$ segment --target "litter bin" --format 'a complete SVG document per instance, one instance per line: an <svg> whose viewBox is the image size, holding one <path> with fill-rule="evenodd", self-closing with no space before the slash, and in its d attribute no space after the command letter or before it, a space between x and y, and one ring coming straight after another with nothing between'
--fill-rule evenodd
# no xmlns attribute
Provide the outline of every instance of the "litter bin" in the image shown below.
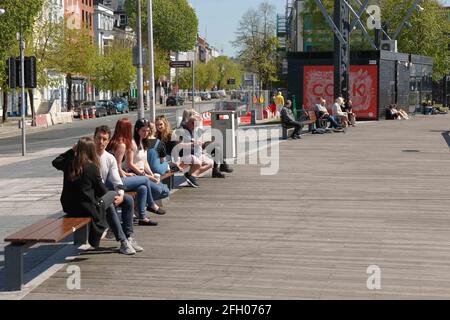
<svg viewBox="0 0 450 320"><path fill-rule="evenodd" d="M211 111L211 128L220 131L222 135L223 139L222 143L223 149L224 158L237 158L237 136L238 120L235 111Z"/></svg>

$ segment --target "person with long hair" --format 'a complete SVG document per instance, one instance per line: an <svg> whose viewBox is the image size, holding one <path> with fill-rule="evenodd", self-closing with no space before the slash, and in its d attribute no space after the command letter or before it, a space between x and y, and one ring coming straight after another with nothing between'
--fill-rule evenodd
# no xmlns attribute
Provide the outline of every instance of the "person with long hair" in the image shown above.
<svg viewBox="0 0 450 320"><path fill-rule="evenodd" d="M120 249L120 253L130 255L136 253L124 234L113 205L119 205L119 194L115 191L108 191L100 175L100 165L96 150L95 143L93 139L89 137L82 137L73 148L62 154L52 161L52 165L57 169L64 172L64 177L63 188L61 196L61 202L64 212L70 217L91 217L92 221L90 226L89 243L93 248L98 248L103 233L109 225L113 230L121 244Z"/></svg>
<svg viewBox="0 0 450 320"><path fill-rule="evenodd" d="M147 152L149 145L148 137L150 132L150 122L145 119L138 119L135 124L132 145L132 152L129 153L126 158L126 166L128 171L140 176L146 177L149 181L154 200L157 200L168 197L170 193L168 186L160 182L160 176L156 176L151 169L148 161ZM157 211L151 211L157 213Z"/></svg>
<svg viewBox="0 0 450 320"><path fill-rule="evenodd" d="M165 214L165 210L159 208L155 202L154 194L156 194L159 189L149 179L142 175L138 175L135 173L126 169L129 159L133 157L133 151L132 124L127 118L122 118L117 121L113 136L110 141L106 149L106 150L114 155L116 159L120 177L121 177L125 190L126 191L133 191L137 192L137 202L139 213L139 225L147 225L156 226L157 222L149 219L146 212L147 211L161 215Z"/></svg>
<svg viewBox="0 0 450 320"><path fill-rule="evenodd" d="M199 186L197 180L197 176L192 176L193 168L187 163L179 161L180 152L183 151L191 150L191 142L184 142L180 140L177 140L177 135L173 131L170 124L167 119L164 115L156 116L155 122L155 126L157 131L156 136L163 144L165 149L165 153L169 161L171 160L175 162L181 170L183 170L190 166L189 172L185 173L186 180L189 185L196 188Z"/></svg>

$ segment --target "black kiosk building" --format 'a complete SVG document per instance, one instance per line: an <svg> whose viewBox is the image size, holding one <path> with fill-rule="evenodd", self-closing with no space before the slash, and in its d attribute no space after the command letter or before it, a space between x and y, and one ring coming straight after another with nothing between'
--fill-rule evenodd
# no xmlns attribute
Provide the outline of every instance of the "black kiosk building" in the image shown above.
<svg viewBox="0 0 450 320"><path fill-rule="evenodd" d="M433 58L382 50L376 51L357 51L351 52L350 59L349 88L349 94L353 104L353 109L360 120L381 120L385 118L385 107L390 104L397 104L409 112L422 111L421 103L432 99L432 70ZM291 95L295 95L296 104L298 109L302 107L307 110L311 109L316 104L319 97L324 97L327 101L327 108L331 111L334 100L334 81L333 52L291 52L287 54L288 64L288 89Z"/></svg>

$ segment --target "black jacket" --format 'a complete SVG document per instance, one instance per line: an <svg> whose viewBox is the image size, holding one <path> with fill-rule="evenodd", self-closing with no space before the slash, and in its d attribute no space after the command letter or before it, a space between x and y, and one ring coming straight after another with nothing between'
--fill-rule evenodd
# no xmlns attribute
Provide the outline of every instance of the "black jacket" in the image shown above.
<svg viewBox="0 0 450 320"><path fill-rule="evenodd" d="M58 156L52 163L55 168L64 172L64 177L63 190L61 196L61 202L64 212L71 217L92 217L92 222L90 226L89 243L94 247L98 247L102 234L107 227L105 206L99 205L100 198L108 192L108 190L102 181L100 174L97 168L94 164L88 164L83 168L83 172L80 177L73 181L68 180L68 174L70 166L74 158L74 151L71 149L66 152Z"/></svg>

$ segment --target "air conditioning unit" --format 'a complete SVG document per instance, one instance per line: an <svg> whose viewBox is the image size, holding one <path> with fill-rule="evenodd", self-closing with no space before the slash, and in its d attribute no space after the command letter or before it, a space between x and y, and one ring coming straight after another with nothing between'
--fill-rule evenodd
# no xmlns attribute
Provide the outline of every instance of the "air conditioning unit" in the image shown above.
<svg viewBox="0 0 450 320"><path fill-rule="evenodd" d="M381 43L381 50L384 50L393 52L397 52L397 40L382 40Z"/></svg>

